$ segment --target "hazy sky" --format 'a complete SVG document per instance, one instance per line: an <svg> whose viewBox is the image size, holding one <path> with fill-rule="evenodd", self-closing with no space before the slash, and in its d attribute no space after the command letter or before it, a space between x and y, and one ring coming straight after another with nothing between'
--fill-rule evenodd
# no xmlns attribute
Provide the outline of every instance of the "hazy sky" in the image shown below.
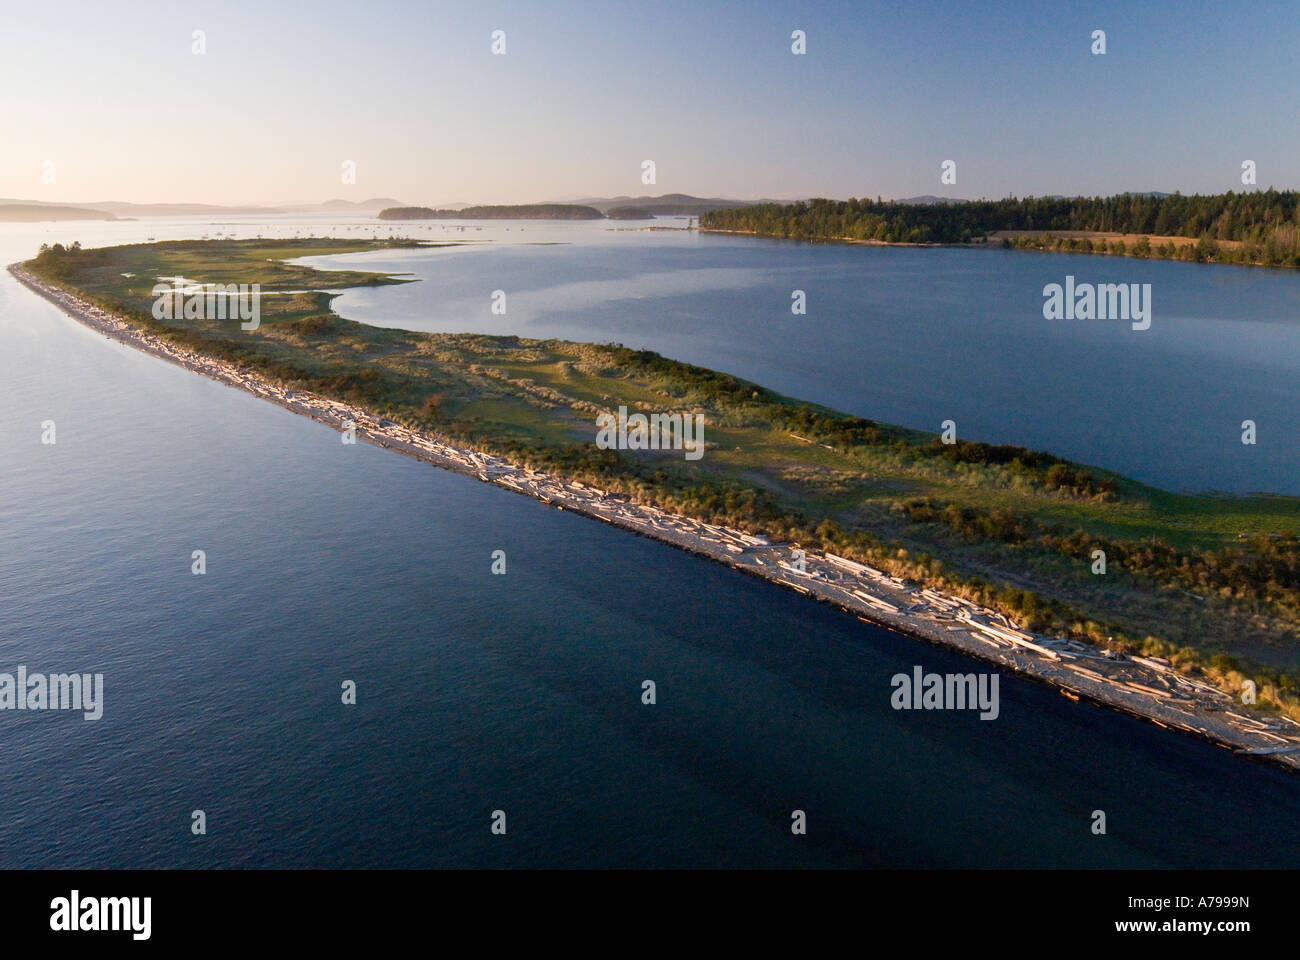
<svg viewBox="0 0 1300 960"><path fill-rule="evenodd" d="M283 202L385 196L415 203L532 201L580 196L677 192L752 198L942 195L967 197L1146 190L1217 192L1239 188L1242 160L1256 161L1259 186L1300 187L1300 87L1293 67L1300 42L1300 9L1293 3L847 2L468 2L167 2L7 3L0 40L0 196L53 201ZM940 184L940 164L956 161L957 185ZM1106 30L1107 54L1090 53L1094 29ZM790 52L795 29L807 32L807 55ZM641 184L641 163L655 160L657 184ZM506 31L506 54L491 54L493 30ZM194 30L206 31L206 54L192 54ZM341 183L342 163L356 162L356 184ZM41 183L46 161L54 163L54 184Z"/></svg>

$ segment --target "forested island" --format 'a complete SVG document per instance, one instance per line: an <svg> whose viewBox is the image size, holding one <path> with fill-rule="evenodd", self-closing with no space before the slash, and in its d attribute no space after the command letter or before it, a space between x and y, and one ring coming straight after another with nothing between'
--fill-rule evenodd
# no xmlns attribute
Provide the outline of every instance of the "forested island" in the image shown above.
<svg viewBox="0 0 1300 960"><path fill-rule="evenodd" d="M710 211L700 216L700 229L809 240L918 244L963 244L993 241L1008 246L1132 256L1271 266L1300 266L1300 192L1269 190L1201 195L1122 194L1108 197L1032 198L923 204L853 198L846 201L817 199L785 205L772 203Z"/></svg>
<svg viewBox="0 0 1300 960"><path fill-rule="evenodd" d="M652 219L656 216L653 211L644 207L632 206L611 207L606 213L607 218L621 220L639 220Z"/></svg>
<svg viewBox="0 0 1300 960"><path fill-rule="evenodd" d="M470 206L460 210L436 209L425 207L399 207L387 208L379 212L378 218L382 220L462 219L528 219L551 220L603 220L605 215L594 207L572 204L544 204Z"/></svg>
<svg viewBox="0 0 1300 960"><path fill-rule="evenodd" d="M444 437L458 445L690 517L844 557L1001 611L1031 629L1168 661L1237 691L1244 676L1259 684L1260 698L1300 714L1300 497L1177 495L1040 451L961 440L947 444L932 434L875 422L783 396L736 377L620 346L467 334L422 333L357 324L332 311L333 292L348 286L402 282L385 274L315 269L286 260L395 245L352 241L259 239L169 242L87 250L55 244L24 265L28 271L191 355L235 365L293 395L299 391L359 406L385 421ZM647 411L697 411L707 418L707 455L694 462L656 452L599 449L594 442L596 414L620 406ZM152 288L157 277L178 275L212 283L261 283L261 325L244 331L237 319L155 318ZM1108 575L1094 575L1096 551L1106 552Z"/></svg>

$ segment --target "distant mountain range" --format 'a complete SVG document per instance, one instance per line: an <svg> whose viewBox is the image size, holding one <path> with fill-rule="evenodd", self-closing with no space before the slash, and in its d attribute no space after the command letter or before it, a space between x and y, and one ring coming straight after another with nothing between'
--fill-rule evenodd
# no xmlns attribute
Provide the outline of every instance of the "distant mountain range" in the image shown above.
<svg viewBox="0 0 1300 960"><path fill-rule="evenodd" d="M1166 198L1174 195L1172 193L1156 191L1147 191L1143 192L1133 191L1126 191L1114 195L1117 196L1133 196L1157 198ZM1076 199L1084 195L1064 195L1057 194L1053 195L1047 195L1041 199L1063 200L1070 199Z"/></svg>
<svg viewBox="0 0 1300 960"><path fill-rule="evenodd" d="M118 219L115 215L100 209L92 209L78 206L46 204L33 202L0 200L0 222L30 222L84 220L114 220Z"/></svg>
<svg viewBox="0 0 1300 960"><path fill-rule="evenodd" d="M400 201L390 198L373 198L361 201L334 199L321 203L289 203L273 205L216 205L196 203L151 203L147 204L113 201L82 203L59 203L8 198L0 198L0 220L11 221L75 220L80 219L110 220L131 217L303 214L351 213L366 216L388 207L401 205Z"/></svg>
<svg viewBox="0 0 1300 960"><path fill-rule="evenodd" d="M65 203L0 197L0 222L26 222L80 220L109 220L143 217L300 214L352 214L360 216L377 216L381 210L408 207L402 201L385 197L354 201L335 198L321 203L290 202L271 205L218 205L195 203L137 203L114 201L83 203ZM740 200L725 198L703 198L680 193L657 196L632 196L569 198L554 203L592 207L606 215L615 210L615 219L645 212L660 216L698 216L706 211L750 206L763 203L788 204L789 200ZM966 199L921 195L893 201L906 204L958 204L970 202ZM446 202L429 208L443 213L462 210L472 205L462 202ZM1163 198L1172 194L1149 190L1130 195Z"/></svg>
<svg viewBox="0 0 1300 960"><path fill-rule="evenodd" d="M378 210L395 205L401 205L402 201L391 198L372 198L356 202L339 199L333 199L323 203L313 204L289 203L276 205L286 212L291 213L341 213L354 212L360 214Z"/></svg>
<svg viewBox="0 0 1300 960"><path fill-rule="evenodd" d="M933 195L922 195L914 197L901 198L893 202L911 204L963 203L970 202L963 198L957 198L941 197Z"/></svg>
<svg viewBox="0 0 1300 960"><path fill-rule="evenodd" d="M652 212L657 215L697 216L707 210L749 206L756 203L773 202L764 200L738 200L723 198L702 198L675 192L657 197L645 196L636 197L626 196L595 198L581 198L564 202L593 207L603 213L617 207L634 207Z"/></svg>
<svg viewBox="0 0 1300 960"><path fill-rule="evenodd" d="M556 203L540 204L472 206L457 209L420 207L392 207L381 210L376 216L381 220L466 219L491 219L502 220L525 219L548 220L598 220L604 218L604 213L590 206Z"/></svg>

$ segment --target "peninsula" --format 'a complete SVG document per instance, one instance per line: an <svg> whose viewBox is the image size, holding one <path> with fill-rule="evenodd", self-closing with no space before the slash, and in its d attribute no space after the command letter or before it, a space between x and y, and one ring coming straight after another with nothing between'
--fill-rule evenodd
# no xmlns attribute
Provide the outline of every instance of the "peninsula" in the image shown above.
<svg viewBox="0 0 1300 960"><path fill-rule="evenodd" d="M796 401L732 376L622 347L471 334L430 334L373 327L341 318L329 305L340 287L407 282L397 276L348 270L318 271L293 261L304 256L419 245L411 241L269 240L177 241L88 250L56 245L10 270L21 282L104 334L387 447L699 553L883 624L1050 682L1068 692L1300 769L1300 703L1295 682L1300 616L1300 498L1191 496L1170 493L1041 452L937 437ZM641 412L700 415L705 423L705 455L694 461L674 451L606 449L595 444L597 419L623 407ZM261 284L261 324L249 331L236 320L155 317L153 283L174 275L194 283ZM1258 704L1240 702L1245 680L1258 689ZM1097 550L1109 559L1104 576L1096 573Z"/></svg>
<svg viewBox="0 0 1300 960"><path fill-rule="evenodd" d="M909 245L995 243L1001 246L1123 256L1280 267L1300 267L1300 192L1269 190L1212 195L1123 194L1107 197L1059 197L919 203L851 198L846 201L819 199L790 204L767 203L710 211L700 216L701 230L807 240Z"/></svg>

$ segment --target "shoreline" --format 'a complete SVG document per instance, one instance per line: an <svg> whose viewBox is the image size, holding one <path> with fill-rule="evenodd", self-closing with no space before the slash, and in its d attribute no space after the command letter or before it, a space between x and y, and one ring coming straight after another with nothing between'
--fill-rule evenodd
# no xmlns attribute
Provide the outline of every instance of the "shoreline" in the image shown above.
<svg viewBox="0 0 1300 960"><path fill-rule="evenodd" d="M1000 249L1000 244L996 245L985 242L975 243L917 242L887 241L846 237L826 237L812 238L780 236L753 231L698 227L693 228L698 232L740 236L748 236L766 239L811 243L859 245L886 247L945 248L980 248L996 246Z"/></svg>
<svg viewBox="0 0 1300 960"><path fill-rule="evenodd" d="M792 560L799 544L771 542L764 537L670 513L627 497L530 469L452 443L432 433L409 429L352 405L303 391L292 391L221 361L178 347L27 273L19 263L7 268L21 284L96 332L340 430L354 423L357 437L379 446L667 544L838 607L860 619L1056 687L1068 697L1122 712L1294 771L1300 771L1300 723L1279 715L1247 716L1229 694L1179 673L1163 660L1102 651L1077 640L1025 632L1005 616L961 598L945 595L863 564L807 549L802 569Z"/></svg>
<svg viewBox="0 0 1300 960"><path fill-rule="evenodd" d="M1161 256L1154 252L1159 245L1169 243L1177 250L1196 245L1199 239L1165 235L1143 234L1124 234L1102 231L1001 230L992 232L979 242L916 242L886 241L845 237L790 237L752 231L696 227L697 232L760 238L779 241L818 244L863 245L878 247L948 249L1007 249L1025 252L1055 253L1135 259L1150 261L1289 270L1296 267L1252 261L1221 260L1217 258L1187 259L1177 256ZM1144 256L1135 255L1129 248L1123 253L1106 250L1081 250L1059 249L1043 245L1017 244L1016 239L1039 240L1047 236L1064 240L1085 239L1091 241L1123 241L1126 245L1144 239L1151 245L1151 252ZM1221 247L1229 250L1239 248L1244 241L1214 241Z"/></svg>

